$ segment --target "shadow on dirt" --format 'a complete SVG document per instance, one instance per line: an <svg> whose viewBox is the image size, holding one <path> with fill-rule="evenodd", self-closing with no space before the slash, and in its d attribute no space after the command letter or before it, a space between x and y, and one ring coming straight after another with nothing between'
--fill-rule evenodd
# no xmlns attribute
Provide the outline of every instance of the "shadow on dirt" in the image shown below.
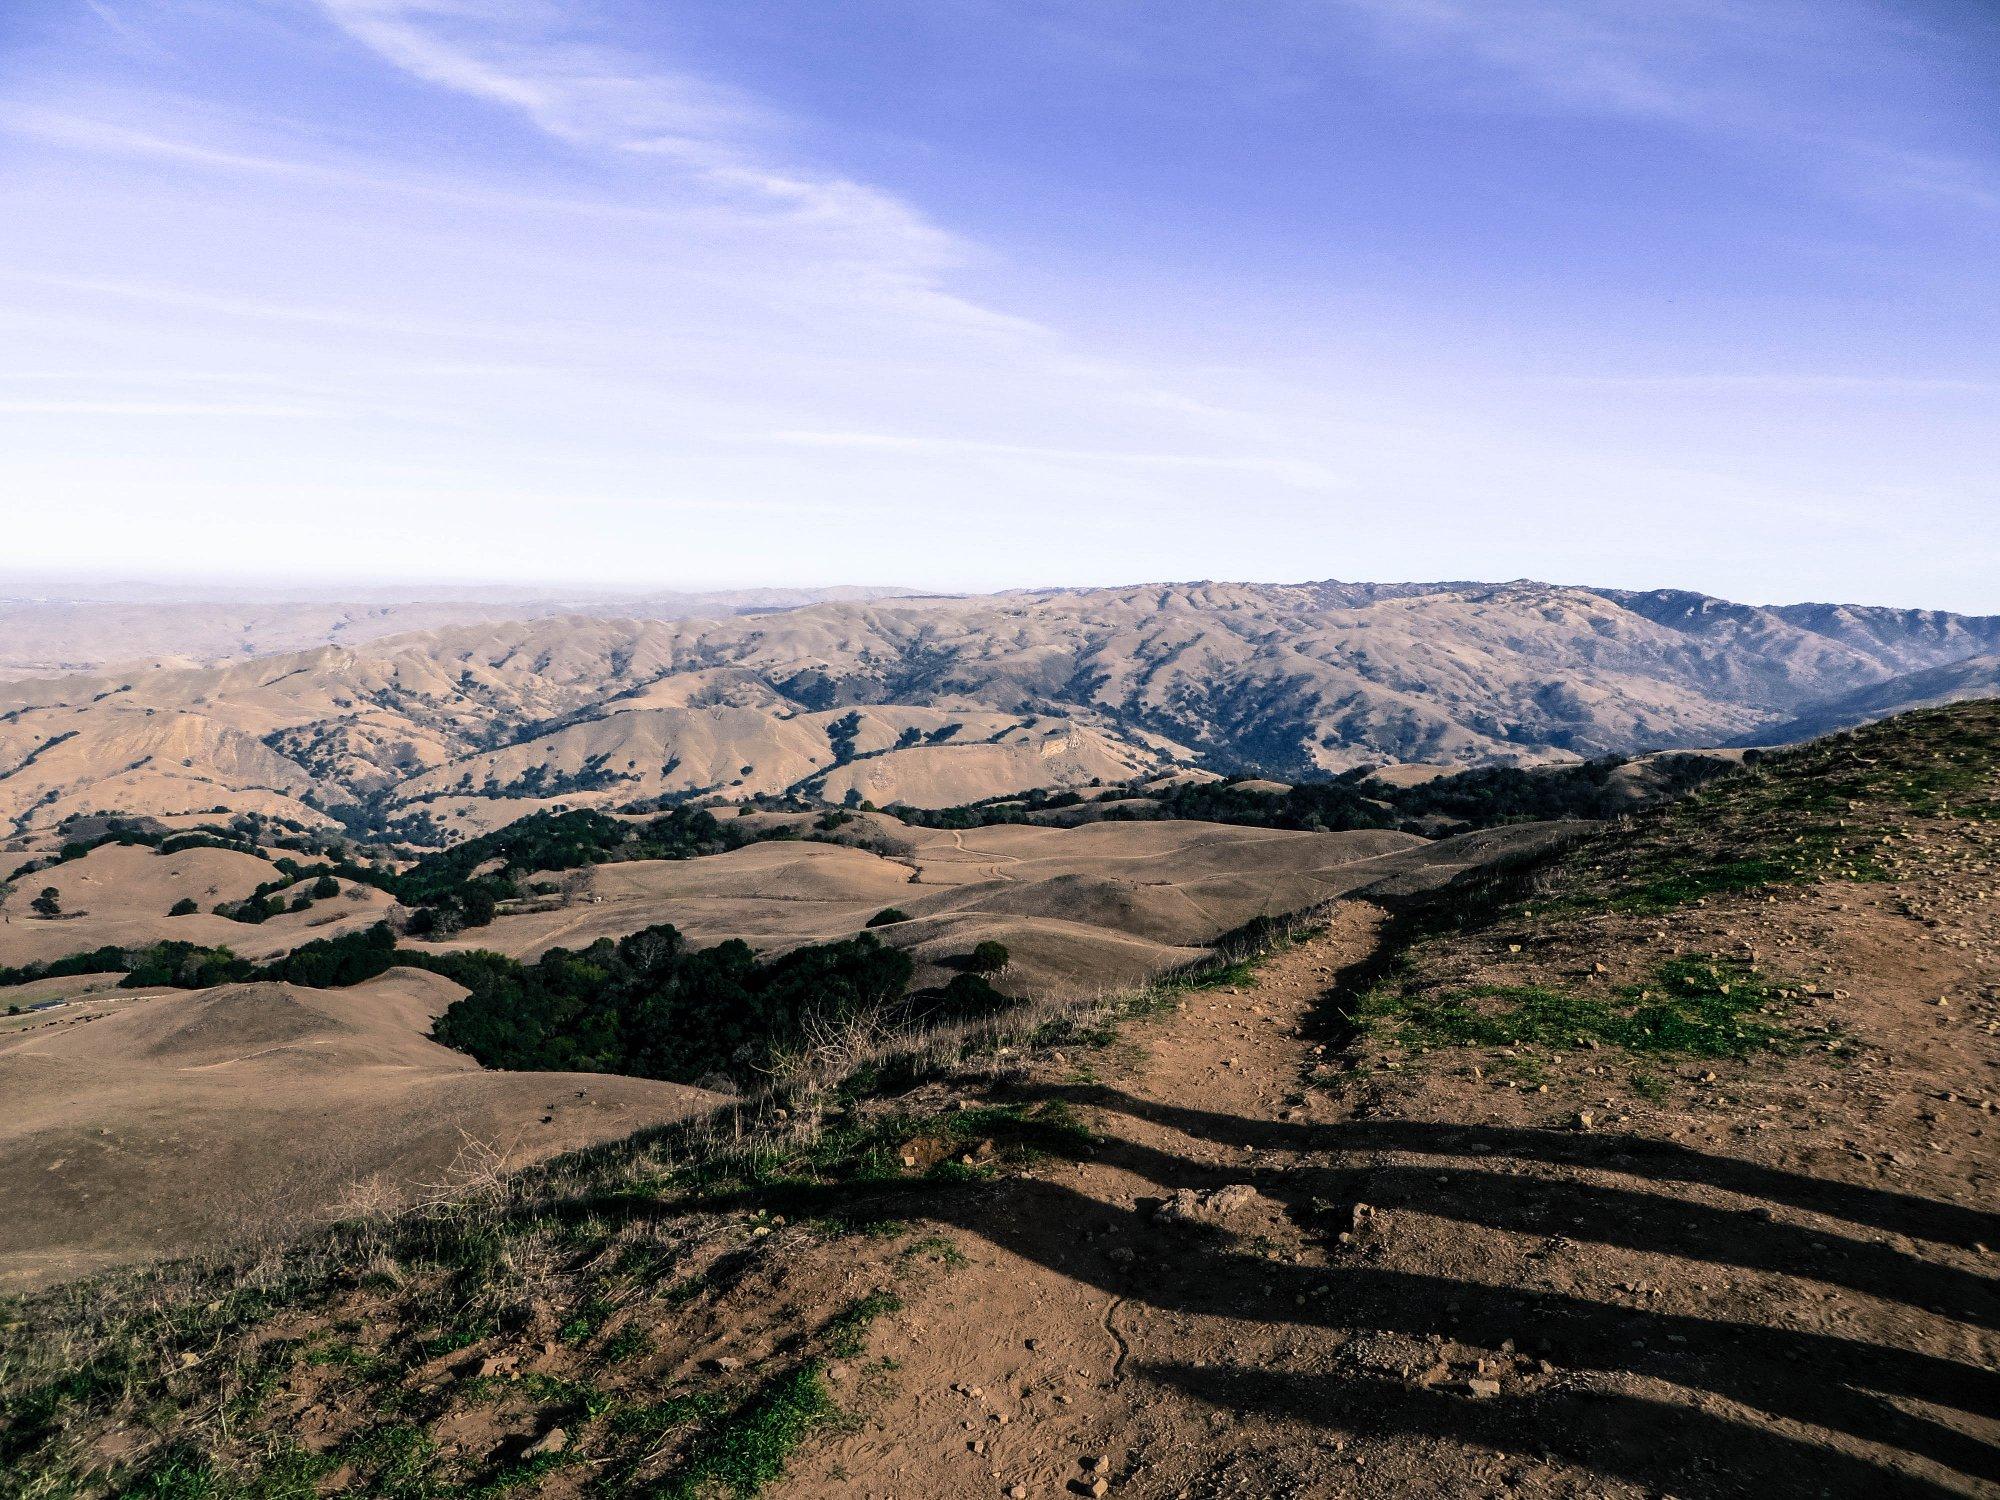
<svg viewBox="0 0 2000 1500"><path fill-rule="evenodd" d="M1473 1282L1371 1265L1369 1250L1334 1248L1329 1266L1279 1264L1249 1249L1167 1228L1136 1209L1111 1208L1046 1180L1009 1183L1004 1206L967 1195L961 1227L1099 1289L1169 1311L1442 1338L1486 1349L1518 1348L1556 1367L1497 1399L1477 1400L1368 1373L1299 1376L1242 1368L1134 1361L1130 1372L1224 1406L1307 1419L1346 1433L1422 1432L1524 1457L1551 1455L1646 1486L1727 1493L1931 1495L1966 1493L1966 1487L1904 1471L1899 1456L1921 1458L1985 1484L2000 1484L2000 1450L1961 1428L1959 1417L2000 1418L2000 1373L1939 1355L1760 1323L1650 1311L1574 1295ZM1982 1327L2000 1323L1995 1283L1867 1238L1776 1222L1757 1206L1735 1211L1623 1187L1516 1171L1550 1163L1673 1184L1699 1183L1903 1236L1962 1244L2000 1234L2000 1216L1889 1191L1829 1182L1663 1143L1615 1135L1372 1120L1315 1126L1249 1120L1088 1088L1030 1092L1131 1115L1216 1144L1315 1154L1324 1165L1215 1167L1115 1138L1103 1140L1093 1160L1139 1175L1166 1193L1247 1181L1329 1242L1328 1202L1402 1207L1480 1227L1537 1233L1844 1286ZM1429 1166L1342 1166L1343 1153L1393 1151L1469 1160ZM1872 1454L1781 1431L1796 1422L1875 1446ZM1694 1394L1687 1404L1644 1393L1654 1381Z"/></svg>

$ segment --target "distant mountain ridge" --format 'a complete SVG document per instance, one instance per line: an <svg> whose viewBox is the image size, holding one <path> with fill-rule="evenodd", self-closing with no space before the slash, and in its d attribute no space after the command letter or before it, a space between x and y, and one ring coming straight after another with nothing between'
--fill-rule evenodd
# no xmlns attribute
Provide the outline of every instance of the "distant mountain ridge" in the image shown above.
<svg viewBox="0 0 2000 1500"><path fill-rule="evenodd" d="M568 614L668 619L780 610L826 600L867 600L907 593L893 588L766 588L708 591L603 592L459 587L424 589L361 588L288 596L281 590L68 582L0 577L0 680L115 668L153 659L176 665L205 665L329 644L359 644L394 634Z"/></svg>
<svg viewBox="0 0 2000 1500"><path fill-rule="evenodd" d="M1989 653L1903 675L1813 706L1793 719L1762 730L1738 742L1745 745L1778 745L1804 741L1916 709L1981 698L2000 698L2000 653Z"/></svg>
<svg viewBox="0 0 2000 1500"><path fill-rule="evenodd" d="M1276 585L1207 582L819 602L788 609L668 620L573 615L444 629L228 662L72 676L0 686L0 816L25 829L80 811L191 812L217 807L409 825L426 838L494 826L535 807L768 794L938 805L1043 786L1064 787L1192 764L1302 777L1387 761L1506 762L1745 741L1896 678L2000 650L2000 618L1843 605L1751 606L1680 591L1602 590L1528 582L1370 584L1327 580Z"/></svg>

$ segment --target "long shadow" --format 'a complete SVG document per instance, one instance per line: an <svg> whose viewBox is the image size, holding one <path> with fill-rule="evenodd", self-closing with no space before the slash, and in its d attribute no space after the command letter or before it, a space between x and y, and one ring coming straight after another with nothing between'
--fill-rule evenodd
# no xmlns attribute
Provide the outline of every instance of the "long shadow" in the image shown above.
<svg viewBox="0 0 2000 1500"><path fill-rule="evenodd" d="M1360 1435L1409 1434L1442 1438L1498 1452L1521 1452L1523 1433L1532 1434L1531 1451L1652 1488L1682 1488L1702 1478L1728 1494L1805 1495L1868 1495L1887 1500L1930 1500L1963 1492L1925 1478L1890 1470L1852 1455L1687 1407L1631 1395L1557 1390L1523 1398L1477 1402L1376 1378L1306 1375L1169 1363L1134 1365L1133 1372L1227 1409L1245 1409L1319 1423Z"/></svg>
<svg viewBox="0 0 2000 1500"><path fill-rule="evenodd" d="M2000 1373L1930 1354L1761 1324L1621 1308L1579 1296L1394 1270L1344 1257L1331 1266L1286 1266L1154 1222L1150 1217L1035 1178L958 1192L918 1179L724 1189L701 1200L707 1210L782 1204L788 1213L866 1219L914 1213L956 1226L1102 1292L1189 1314L1444 1337L1495 1350L1514 1339L1568 1368L1631 1373L1726 1399L1777 1417L1883 1445L2000 1486L2000 1450L1947 1422L1902 1409L1911 1400L1987 1418L2000 1417ZM1860 1263L1845 1269L1879 1295L1989 1295L1979 1278L1924 1279L1945 1269L1901 1260L1889 1248L1800 1231L1749 1215L1673 1203L1623 1189L1465 1169L1301 1166L1281 1169L1205 1164L1124 1139L1099 1139L1087 1153L1171 1191L1251 1178L1270 1196L1299 1208L1363 1179L1370 1197L1509 1229L1577 1231L1644 1250L1789 1271L1801 1237L1844 1246ZM1276 1126L1095 1089L1038 1091L1130 1113L1214 1141L1304 1150L1406 1149L1456 1155L1477 1144L1518 1147L1530 1158L1631 1173L1633 1159L1664 1163L1663 1180L1776 1185L1780 1199L1874 1223L1910 1219L1938 1206L1904 1195L1832 1184L1641 1140L1584 1138L1562 1132L1376 1122L1328 1127ZM1685 1483L1700 1452L1687 1436L1712 1430L1720 1451L1745 1453L1778 1493L1856 1493L1894 1478L1904 1494L1944 1494L1950 1489L1743 1420L1616 1394L1590 1397L1622 1412L1645 1438L1579 1453L1576 1461L1652 1483ZM1577 1393L1542 1392L1526 1403L1527 1419L1499 1425L1485 1441L1511 1451L1561 1445ZM1402 1395L1394 1408L1444 1438L1492 1420L1451 1397ZM625 1196L577 1202L576 1209L618 1218L686 1210ZM1146 1259L1121 1265L1085 1235L1093 1227ZM1166 1369L1162 1375L1198 1393L1219 1373ZM1080 1149L1074 1135L1054 1132L1040 1147L1055 1157Z"/></svg>
<svg viewBox="0 0 2000 1500"><path fill-rule="evenodd" d="M1371 1266L1294 1266L1164 1235L1132 1210L1106 1207L1055 1183L1023 1182L1005 1211L961 1195L942 1216L1008 1250L1111 1294L1184 1313L1304 1325L1360 1326L1418 1336L1438 1335L1497 1350L1506 1340L1533 1339L1564 1367L1644 1375L1722 1396L1776 1416L1886 1444L1991 1482L2000 1482L2000 1450L1941 1423L1906 1413L1886 1397L1910 1398L1987 1417L2000 1415L2000 1375L1942 1358L1833 1336L1730 1321L1612 1307L1577 1296L1503 1287ZM1122 1267L1089 1247L1075 1228L1091 1221L1112 1226L1125 1246L1148 1244L1163 1254L1142 1272ZM1162 1187L1187 1186L1187 1179L1169 1174ZM1330 1298L1312 1296L1322 1283L1333 1287Z"/></svg>
<svg viewBox="0 0 2000 1500"><path fill-rule="evenodd" d="M1631 1136L1546 1129L1449 1124L1379 1119L1310 1124L1264 1121L1147 1100L1104 1086L1024 1090L1024 1096L1058 1098L1114 1110L1220 1144L1304 1153L1381 1150L1443 1155L1506 1156L1709 1186L1908 1236L1961 1246L2000 1241L2000 1214L1882 1189L1820 1179L1667 1142Z"/></svg>
<svg viewBox="0 0 2000 1500"><path fill-rule="evenodd" d="M1219 1178L1255 1180L1261 1189L1299 1208L1315 1197L1336 1199L1364 1196L1374 1206L1406 1208L1523 1234L1552 1234L1717 1264L1803 1276L1928 1310L1936 1310L1983 1327L2000 1327L2000 1284L1990 1278L1927 1261L1884 1244L1763 1218L1755 1210L1732 1210L1628 1189L1441 1165L1437 1166L1303 1167L1276 1172L1249 1167L1212 1170ZM1191 1165L1134 1142L1107 1141L1098 1156L1150 1177ZM1204 1112L1170 1108L1170 1118L1202 1124L1220 1117ZM1114 1095L1105 1108L1122 1109L1126 1096Z"/></svg>
<svg viewBox="0 0 2000 1500"><path fill-rule="evenodd" d="M1389 1167L1297 1172L1295 1185L1323 1198L1364 1196L1372 1206L1412 1210L1522 1234L1553 1234L1650 1253L1809 1278L1951 1316L1986 1328L2000 1327L2000 1291L1990 1279L1949 1267L1935 1266L1881 1244L1762 1219L1752 1211L1723 1209L1636 1191L1457 1168Z"/></svg>

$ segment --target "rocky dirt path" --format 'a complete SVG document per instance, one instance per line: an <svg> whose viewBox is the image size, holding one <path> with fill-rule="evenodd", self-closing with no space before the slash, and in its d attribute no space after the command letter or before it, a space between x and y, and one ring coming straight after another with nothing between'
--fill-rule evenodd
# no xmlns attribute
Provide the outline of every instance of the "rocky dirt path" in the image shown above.
<svg viewBox="0 0 2000 1500"><path fill-rule="evenodd" d="M1046 1166L1006 1182L952 1236L970 1263L918 1296L874 1351L895 1360L897 1394L857 1430L819 1449L790 1482L789 1493L907 1496L1093 1493L1098 1483L1133 1494L1215 1493L1213 1451L1227 1422L1208 1399L1161 1385L1159 1371L1226 1351L1254 1361L1290 1353L1292 1295L1271 1284L1262 1267L1298 1267L1306 1256L1281 1204L1255 1191L1257 1178L1298 1168L1299 1153L1188 1131L1172 1117L1186 1108L1256 1126L1306 1121L1311 1105L1297 1090L1310 1047L1298 1030L1342 968L1371 952L1379 912L1355 904L1339 910L1327 930L1267 960L1253 984L1192 994L1181 1011L1134 1028L1095 1081L1055 1080L1037 1091L1119 1101L1121 1107L1088 1111L1102 1143L1090 1160ZM1224 1269L1176 1253L1186 1242L1208 1250L1227 1243L1246 1251Z"/></svg>
<svg viewBox="0 0 2000 1500"><path fill-rule="evenodd" d="M1441 1078L1387 1111L1367 1091L1341 1096L1302 1088L1316 1045L1300 1031L1343 969L1372 951L1381 914L1347 903L1323 932L1269 959L1250 985L1190 994L1179 1010L1136 1025L1084 1075L1070 1058L1009 1095L1072 1100L1099 1134L1096 1150L975 1191L937 1226L967 1259L964 1267L905 1290L905 1308L870 1349L894 1365L871 1394L863 1369L835 1372L861 1422L803 1458L783 1493L879 1497L1121 1495L1144 1497L1375 1495L1999 1495L2000 1301L1983 1258L2000 1225L1976 1192L1955 1202L1806 1174L1772 1153L1768 1114L1721 1134L1717 1118L1641 1125L1615 1114L1587 1130L1536 1113L1531 1099Z"/></svg>

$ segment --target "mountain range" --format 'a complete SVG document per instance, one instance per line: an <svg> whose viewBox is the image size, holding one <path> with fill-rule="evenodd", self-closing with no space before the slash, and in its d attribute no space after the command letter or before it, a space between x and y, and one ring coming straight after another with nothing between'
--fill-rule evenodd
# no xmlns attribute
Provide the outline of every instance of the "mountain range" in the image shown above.
<svg viewBox="0 0 2000 1500"><path fill-rule="evenodd" d="M1878 716L1910 703L1992 692L2000 617L1845 605L1750 606L1690 592L1601 590L1530 582L1369 584L1327 581L1280 585L1206 582L949 597L842 598L777 608L734 599L677 620L570 613L349 641L207 663L180 660L14 681L0 689L0 816L23 832L83 811L200 814L218 808L395 830L420 843L493 827L540 806L773 795L935 807L1023 790L1122 780L1189 766L1300 778L1385 762L1518 764L1648 749L1785 741L1821 724Z"/></svg>

